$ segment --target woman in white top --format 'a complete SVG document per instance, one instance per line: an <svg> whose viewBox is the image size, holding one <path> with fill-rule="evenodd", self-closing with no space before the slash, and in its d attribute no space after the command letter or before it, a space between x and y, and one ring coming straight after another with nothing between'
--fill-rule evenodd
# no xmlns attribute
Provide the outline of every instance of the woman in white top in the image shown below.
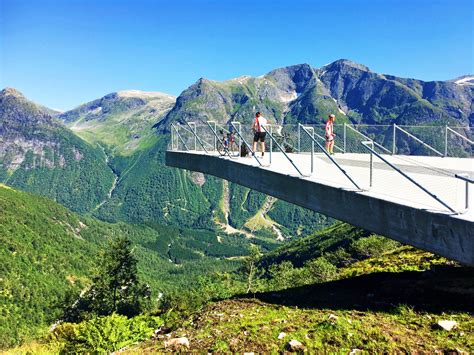
<svg viewBox="0 0 474 355"><path fill-rule="evenodd" d="M254 153L256 152L257 144L258 140L259 141L261 142L260 147L261 145L261 154L262 158L264 156L265 148L265 139L266 133L264 129L262 127L267 125L267 119L262 116L260 112L257 112L253 123L252 128L254 132L253 145L253 149Z"/></svg>
<svg viewBox="0 0 474 355"><path fill-rule="evenodd" d="M332 156L333 152L335 133L334 134L333 124L335 119L335 115L331 113L328 117L328 120L326 124L325 134L326 140L326 149Z"/></svg>

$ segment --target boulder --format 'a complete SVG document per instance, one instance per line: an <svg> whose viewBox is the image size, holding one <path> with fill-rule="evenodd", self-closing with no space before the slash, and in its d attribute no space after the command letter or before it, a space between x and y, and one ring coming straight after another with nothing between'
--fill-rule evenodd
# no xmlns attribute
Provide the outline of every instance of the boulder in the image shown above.
<svg viewBox="0 0 474 355"><path fill-rule="evenodd" d="M278 336L278 339L283 339L286 335L286 333L285 332L281 332Z"/></svg>
<svg viewBox="0 0 474 355"><path fill-rule="evenodd" d="M450 331L456 327L457 327L457 323L456 321L448 320L441 320L437 322L435 326L436 328L448 331Z"/></svg>
<svg viewBox="0 0 474 355"><path fill-rule="evenodd" d="M172 338L166 341L165 342L164 344L167 349L177 350L181 348L189 348L189 340L185 337L181 337L179 338Z"/></svg>
<svg viewBox="0 0 474 355"><path fill-rule="evenodd" d="M303 344L300 342L294 339L293 339L286 344L286 349L291 352L297 352L304 351L305 348Z"/></svg>

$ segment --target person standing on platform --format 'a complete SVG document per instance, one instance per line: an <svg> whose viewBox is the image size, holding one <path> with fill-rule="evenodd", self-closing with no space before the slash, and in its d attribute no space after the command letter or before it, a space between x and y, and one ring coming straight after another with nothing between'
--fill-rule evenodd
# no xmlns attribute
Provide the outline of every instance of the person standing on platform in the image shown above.
<svg viewBox="0 0 474 355"><path fill-rule="evenodd" d="M266 118L262 116L260 112L257 112L252 127L254 133L253 144L253 150L254 154L255 154L257 147L257 142L261 141L260 142L261 152L261 157L265 156L264 155L265 149L265 140L266 134L265 129L261 128L267 125L267 120Z"/></svg>
<svg viewBox="0 0 474 355"><path fill-rule="evenodd" d="M334 146L334 142L335 136L333 124L335 119L335 115L331 113L328 117L328 122L327 120L325 131L326 145L326 149L328 153L332 155L334 154L333 150Z"/></svg>

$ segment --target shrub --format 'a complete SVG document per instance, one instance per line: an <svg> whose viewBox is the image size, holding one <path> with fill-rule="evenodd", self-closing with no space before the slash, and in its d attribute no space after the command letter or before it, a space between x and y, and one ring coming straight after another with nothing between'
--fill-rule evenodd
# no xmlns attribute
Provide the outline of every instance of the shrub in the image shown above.
<svg viewBox="0 0 474 355"><path fill-rule="evenodd" d="M350 245L356 255L359 259L363 259L373 257L377 257L386 252L394 249L400 245L398 242L379 236L375 235L371 235L371 236L359 239L355 241Z"/></svg>
<svg viewBox="0 0 474 355"><path fill-rule="evenodd" d="M76 324L70 323L64 323L57 326L49 336L49 340L58 344L62 353L84 353L88 352L101 353L106 353L118 350L128 345L142 341L151 337L156 329L163 324L162 318L141 315L130 319L124 316L115 313L106 317L96 317L90 320Z"/></svg>
<svg viewBox="0 0 474 355"><path fill-rule="evenodd" d="M320 257L305 263L305 267L309 272L312 280L317 283L320 282L324 282L336 279L338 274L337 267L331 263L324 257Z"/></svg>

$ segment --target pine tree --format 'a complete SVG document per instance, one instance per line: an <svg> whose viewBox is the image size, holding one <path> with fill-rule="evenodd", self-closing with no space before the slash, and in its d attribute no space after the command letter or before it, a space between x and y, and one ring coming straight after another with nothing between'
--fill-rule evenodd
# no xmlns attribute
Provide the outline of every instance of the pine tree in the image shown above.
<svg viewBox="0 0 474 355"><path fill-rule="evenodd" d="M89 318L94 315L108 315L116 313L128 316L133 316L138 314L143 311L147 304L150 294L149 286L140 283L138 277L137 260L134 256L131 241L126 238L119 238L114 240L109 241L107 247L100 252L96 269L92 278L92 284L89 289L82 293L72 306L66 308L63 319L67 321L78 321Z"/></svg>

